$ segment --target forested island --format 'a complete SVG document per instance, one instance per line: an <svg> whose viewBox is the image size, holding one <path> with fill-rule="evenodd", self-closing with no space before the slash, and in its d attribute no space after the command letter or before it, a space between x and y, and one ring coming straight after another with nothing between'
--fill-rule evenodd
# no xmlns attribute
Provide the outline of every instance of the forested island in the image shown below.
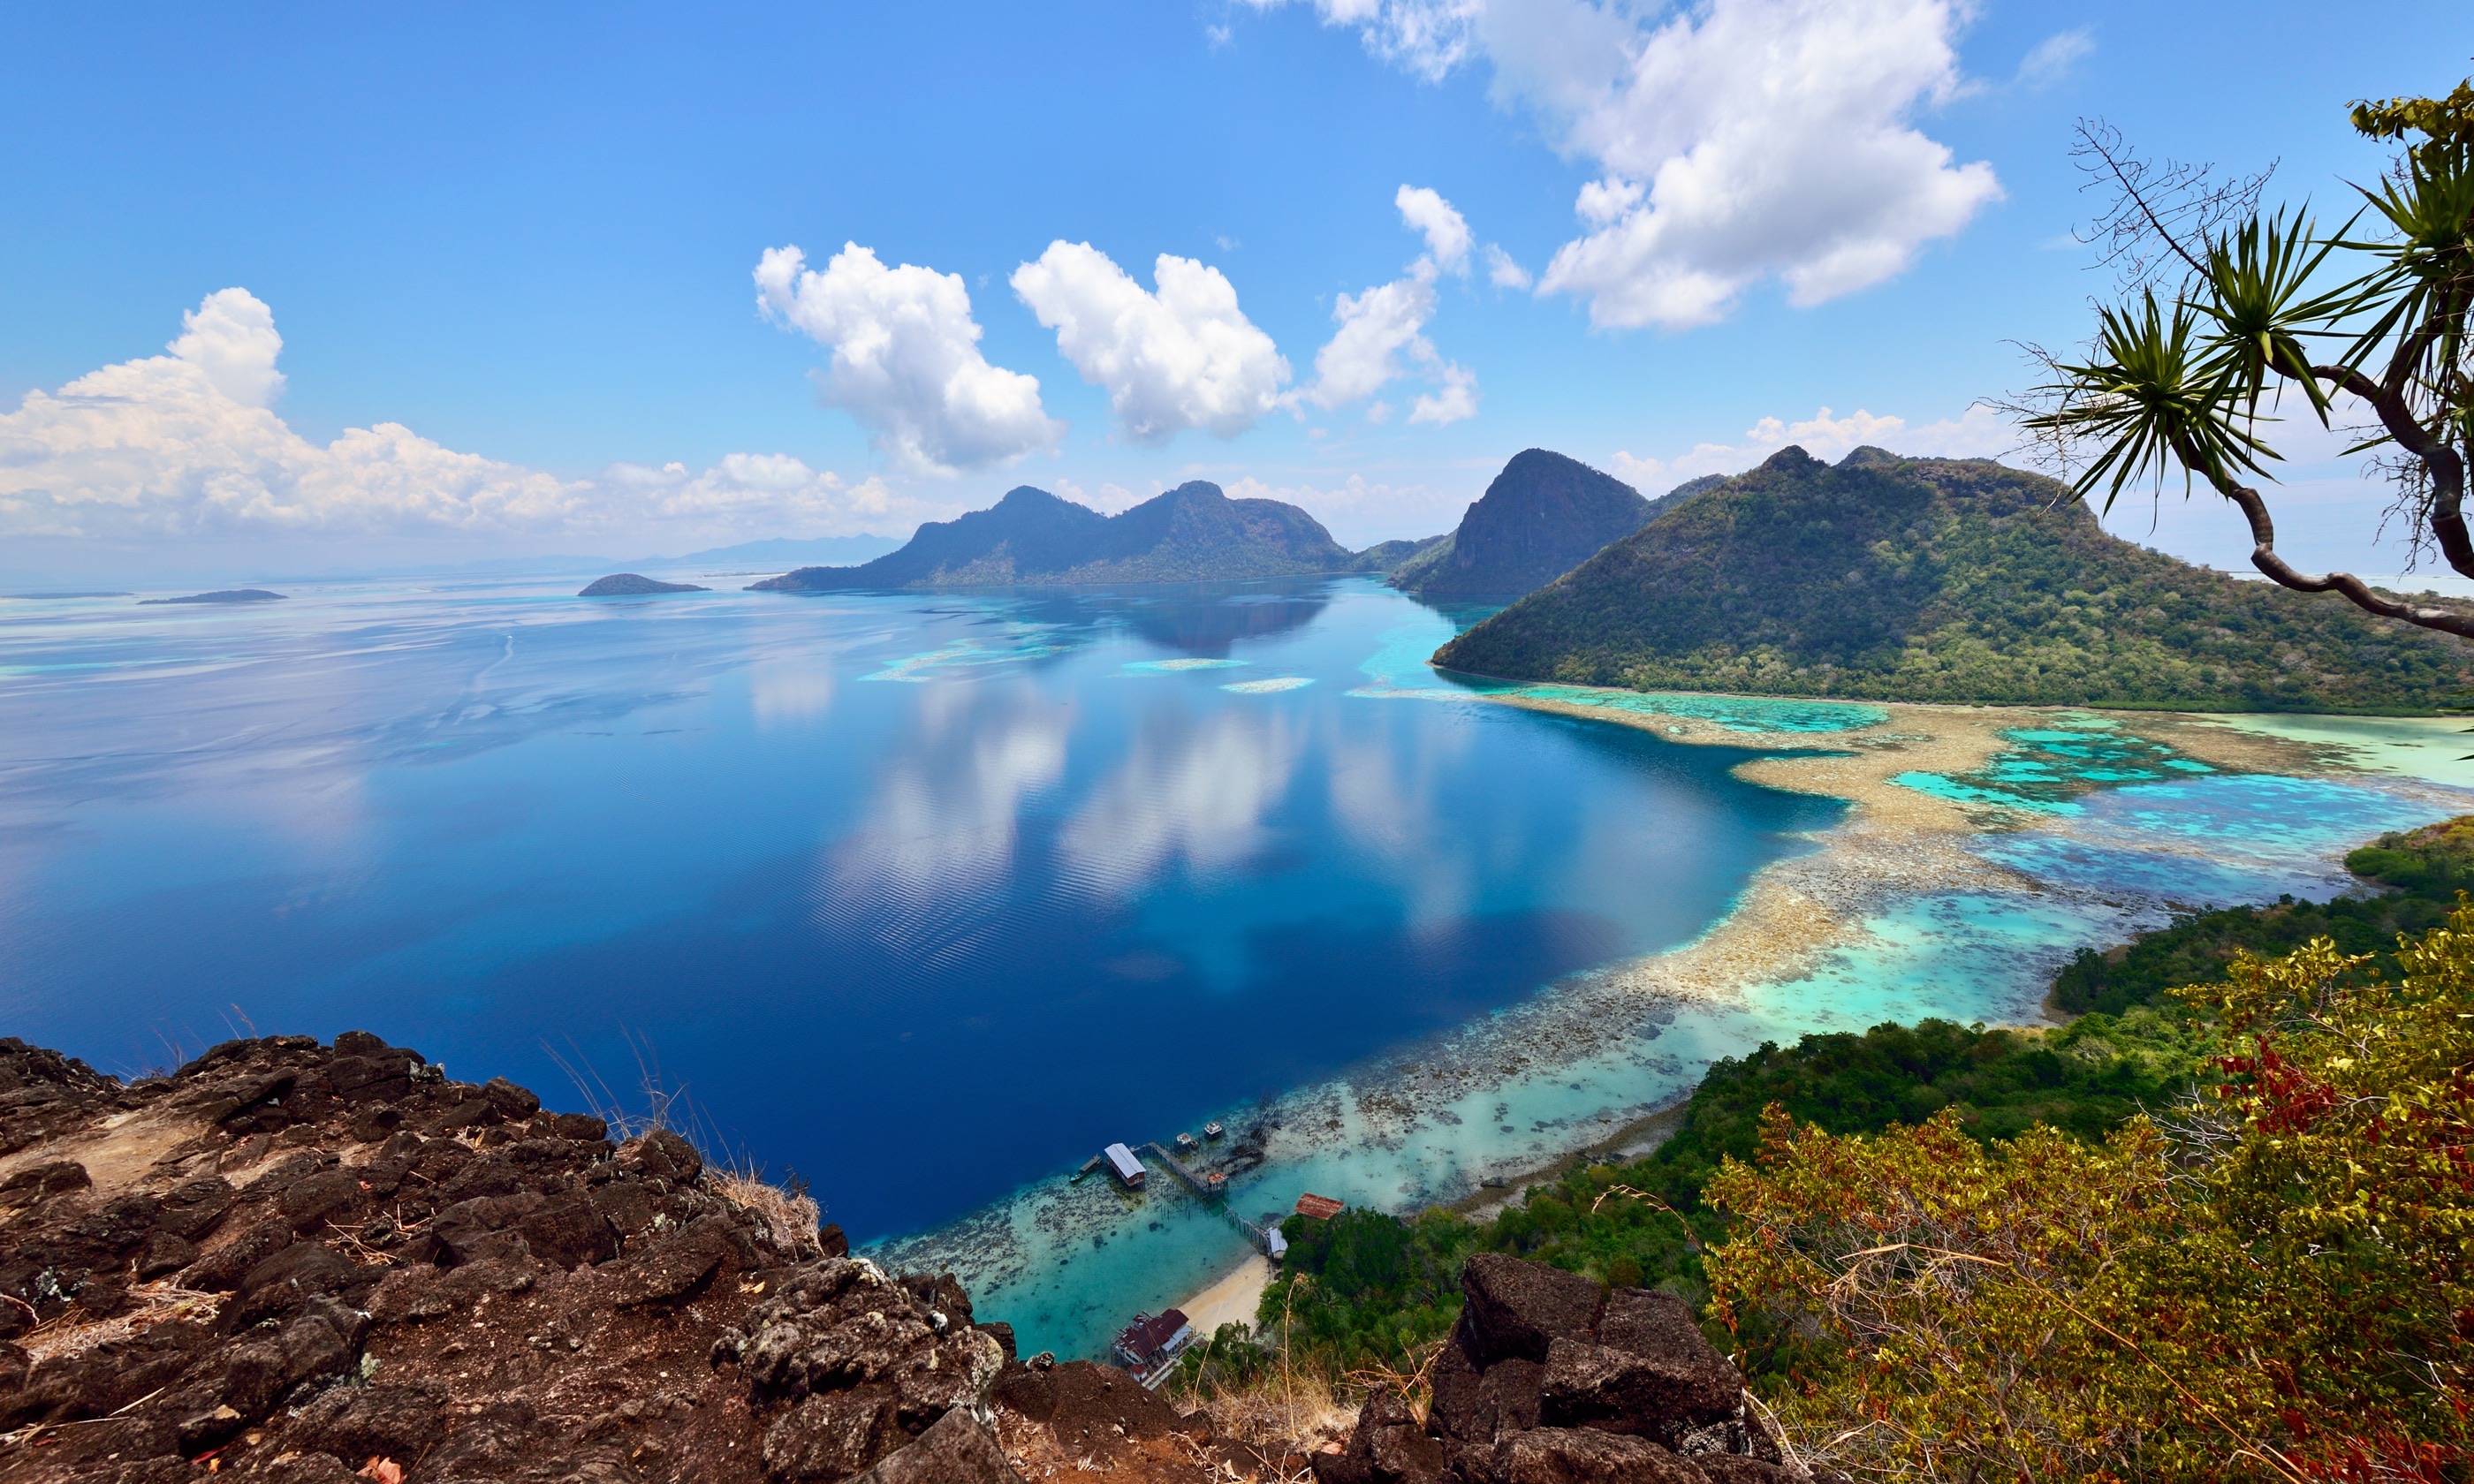
<svg viewBox="0 0 2474 1484"><path fill-rule="evenodd" d="M1862 447L1832 467L1789 446L1757 468L1679 502L1564 575L1443 646L1437 665L1483 676L1635 688L1945 703L2190 709L2430 713L2453 702L2474 679L2474 650L2456 637L2382 622L2332 595L2309 595L2188 564L2108 534L2059 482L1984 460L1907 459Z"/></svg>
<svg viewBox="0 0 2474 1484"><path fill-rule="evenodd" d="M750 590L811 591L962 586L1233 581L1297 577L1372 569L1369 562L1336 543L1322 525L1298 507L1267 499L1230 499L1216 484L1193 480L1112 517L1030 486L1016 487L989 509L922 525L905 547L852 567L806 567L750 585ZM1372 561L1391 555L1379 546Z"/></svg>

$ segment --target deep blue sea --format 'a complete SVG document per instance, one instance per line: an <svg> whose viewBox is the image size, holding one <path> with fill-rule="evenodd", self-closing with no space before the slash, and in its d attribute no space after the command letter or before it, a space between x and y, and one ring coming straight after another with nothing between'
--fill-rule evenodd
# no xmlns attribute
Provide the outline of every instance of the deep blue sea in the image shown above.
<svg viewBox="0 0 2474 1484"><path fill-rule="evenodd" d="M250 608L143 607L125 599L0 603L0 1029L128 1073L170 1065L233 1034L370 1029L476 1080L503 1073L566 1108L586 1106L561 1064L637 1104L643 1060L719 1140L778 1175L794 1170L859 1239L919 1231L985 1206L1118 1138L1156 1137L1235 1105L1282 1093L1519 1000L1564 974L1689 940L1722 915L1754 872L1835 818L1837 806L1732 778L1745 753L1499 706L1394 704L1366 690L1445 684L1419 662L1453 631L1451 618L1364 580L1216 589L804 596L735 592L584 601L561 583L332 585Z"/></svg>

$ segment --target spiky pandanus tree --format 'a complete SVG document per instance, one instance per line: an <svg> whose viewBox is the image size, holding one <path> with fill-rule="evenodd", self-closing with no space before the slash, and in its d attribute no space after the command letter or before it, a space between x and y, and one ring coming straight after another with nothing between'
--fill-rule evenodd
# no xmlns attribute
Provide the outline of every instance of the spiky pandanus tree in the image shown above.
<svg viewBox="0 0 2474 1484"><path fill-rule="evenodd" d="M2356 103L2351 122L2365 136L2399 141L2401 153L2346 223L2324 234L2306 207L2262 210L2263 177L2222 183L2201 167L2147 164L2129 154L2109 127L2082 125L2079 161L2115 200L2098 233L2124 278L2120 301L2098 308L2098 331L2082 361L2033 351L2050 375L2012 409L2081 499L2101 491L2105 510L2133 486L2203 481L2241 510L2253 536L2253 564L2270 580L2302 592L2335 591L2373 614L2474 638L2474 613L2405 601L2344 572L2304 573L2279 554L2268 496L2278 453L2267 435L2278 404L2291 397L2323 424L2364 422L2352 453L2372 453L2394 488L2389 517L2401 520L2418 555L2435 549L2455 572L2474 578L2474 544L2462 507L2474 440L2474 366L2468 366L2474 317L2474 81L2441 98Z"/></svg>

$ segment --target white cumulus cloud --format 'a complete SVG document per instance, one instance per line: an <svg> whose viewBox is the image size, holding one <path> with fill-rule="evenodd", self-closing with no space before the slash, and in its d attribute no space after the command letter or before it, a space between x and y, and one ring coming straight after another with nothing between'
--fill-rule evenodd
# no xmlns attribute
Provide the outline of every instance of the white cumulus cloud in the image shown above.
<svg viewBox="0 0 2474 1484"><path fill-rule="evenodd" d="M1395 193L1395 204L1406 224L1422 234L1428 244L1428 255L1440 271L1451 274L1465 274L1472 242L1471 232L1464 216L1434 189L1402 184Z"/></svg>
<svg viewBox="0 0 2474 1484"><path fill-rule="evenodd" d="M1478 407L1475 372L1443 358L1423 331L1437 309L1435 284L1440 273L1466 268L1472 239L1463 216L1432 189L1401 186L1395 200L1405 225L1425 236L1429 250L1411 264L1403 276L1354 295L1337 294L1332 317L1340 327L1316 355L1314 380L1294 395L1325 410L1369 397L1395 379L1413 374L1430 381L1434 390L1414 399L1410 421L1440 425L1475 416ZM1389 404L1377 403L1367 411L1368 421L1380 422L1390 416Z"/></svg>
<svg viewBox="0 0 2474 1484"><path fill-rule="evenodd" d="M104 367L51 393L30 391L14 413L0 415L0 528L18 536L166 538L249 530L312 533L371 530L491 532L558 523L574 516L585 503L585 487L534 470L446 448L395 422L350 429L323 447L302 438L265 405L283 385L274 364L281 344L268 306L242 288L219 290L184 318L184 330L164 354Z"/></svg>
<svg viewBox="0 0 2474 1484"><path fill-rule="evenodd" d="M1243 315L1234 287L1222 273L1199 261L1163 253L1154 260L1155 292L1147 291L1106 255L1089 245L1059 241L1011 275L1011 285L1044 326L1056 331L1059 349L1088 382L1106 388L1122 432L1134 443L1156 446L1188 428L1202 428L1226 439L1244 431L1276 407L1291 370L1270 337Z"/></svg>
<svg viewBox="0 0 2474 1484"><path fill-rule="evenodd" d="M1913 426L1896 415L1876 415L1862 409L1842 417L1824 405L1812 419L1790 421L1775 417L1762 418L1734 443L1701 443L1672 459L1637 456L1620 449L1610 462L1610 471L1652 496L1694 477L1714 473L1736 474L1792 443L1816 458L1832 463L1856 447L1868 444L1915 457L1994 458L2012 451L2020 443L2015 429L1985 406L1969 407L1960 417Z"/></svg>
<svg viewBox="0 0 2474 1484"><path fill-rule="evenodd" d="M196 310L183 312L183 333L167 347L175 358L197 368L216 389L234 401L250 407L269 407L283 388L285 377L274 368L282 347L270 307L243 288L233 287L208 294Z"/></svg>
<svg viewBox="0 0 2474 1484"><path fill-rule="evenodd" d="M1456 364L1445 364L1437 371L1438 385L1434 391L1415 396L1408 421L1442 425L1476 416L1478 408L1474 373Z"/></svg>
<svg viewBox="0 0 2474 1484"><path fill-rule="evenodd" d="M1476 22L1486 8L1485 0L1313 0L1314 8L1327 24L1357 27L1370 53L1428 81L1438 81L1478 48ZM1271 10L1287 4L1290 0L1247 0L1257 10Z"/></svg>
<svg viewBox="0 0 2474 1484"><path fill-rule="evenodd" d="M816 376L820 401L850 413L870 431L874 445L909 470L942 474L1004 462L1055 443L1064 428L1045 414L1035 377L990 365L978 347L983 330L973 318L963 278L908 263L888 268L868 249L848 242L820 272L810 268L796 245L765 250L754 274L761 310L770 319L799 330L832 350L831 366Z"/></svg>
<svg viewBox="0 0 2474 1484"><path fill-rule="evenodd" d="M1429 79L1481 54L1493 63L1495 96L1530 107L1565 154L1592 160L1602 173L1575 200L1586 232L1561 248L1540 279L1540 291L1581 297L1600 327L1688 327L1723 319L1748 288L1775 276L1798 305L1810 305L1878 283L1904 270L1927 243L1955 233L2001 190L1989 163L1955 163L1952 151L1916 129L1913 116L1961 86L1953 40L1971 12L1964 0L1715 0L1672 12L1567 0L1311 0L1324 23L1358 28L1371 52Z"/></svg>
<svg viewBox="0 0 2474 1484"><path fill-rule="evenodd" d="M0 537L171 542L203 538L422 537L488 539L552 534L699 540L896 531L952 509L903 497L873 477L856 486L787 455L729 454L702 472L621 463L582 481L449 448L394 421L347 430L324 445L303 438L266 405L284 385L276 364L282 343L269 306L242 288L207 295L165 353L103 367L52 392L33 391L0 419Z"/></svg>
<svg viewBox="0 0 2474 1484"><path fill-rule="evenodd" d="M1528 290L1533 284L1533 275L1498 245L1489 244L1486 252L1490 281L1497 287L1517 290Z"/></svg>
<svg viewBox="0 0 2474 1484"><path fill-rule="evenodd" d="M1358 295L1337 295L1333 316L1340 328L1316 356L1316 378L1304 395L1319 406L1330 408L1370 396L1404 371L1399 358L1404 348L1431 359L1435 352L1420 331L1436 307L1431 278L1411 275L1370 288Z"/></svg>

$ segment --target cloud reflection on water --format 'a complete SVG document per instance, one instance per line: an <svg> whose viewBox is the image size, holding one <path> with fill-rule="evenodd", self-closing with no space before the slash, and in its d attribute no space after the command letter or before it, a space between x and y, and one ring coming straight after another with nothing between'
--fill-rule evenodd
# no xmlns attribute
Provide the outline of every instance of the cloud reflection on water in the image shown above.
<svg viewBox="0 0 2474 1484"><path fill-rule="evenodd" d="M1179 706L1163 706L1148 712L1124 761L1079 806L1057 841L1066 868L1102 891L1130 896L1175 864L1204 876L1242 863L1265 848L1270 838L1265 819L1282 803L1303 746L1300 729L1282 714L1222 710L1198 723Z"/></svg>
<svg viewBox="0 0 2474 1484"><path fill-rule="evenodd" d="M971 946L992 922L991 906L1016 862L1024 803L1057 781L1065 772L1071 712L1028 684L994 686L941 684L927 688L907 742L891 750L873 786L861 825L849 837L828 849L820 876L819 924L835 932L861 931L886 946L931 963Z"/></svg>

